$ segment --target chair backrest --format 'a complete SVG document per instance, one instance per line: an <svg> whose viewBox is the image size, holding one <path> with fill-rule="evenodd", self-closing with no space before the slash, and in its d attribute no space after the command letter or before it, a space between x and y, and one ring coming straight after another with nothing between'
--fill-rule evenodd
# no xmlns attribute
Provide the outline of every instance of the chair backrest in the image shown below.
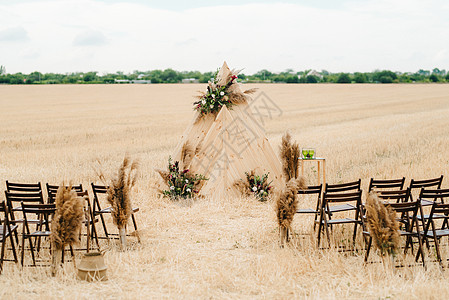
<svg viewBox="0 0 449 300"><path fill-rule="evenodd" d="M109 187L104 185L96 185L93 183L91 183L92 188L94 196L94 202L93 207L94 211L98 211L102 209L101 208L99 198L99 194L106 194Z"/></svg>
<svg viewBox="0 0 449 300"><path fill-rule="evenodd" d="M345 193L330 193L324 192L323 197L325 204L333 203L352 202L356 201L359 206L361 203L361 199L362 191L355 191L357 192Z"/></svg>
<svg viewBox="0 0 449 300"><path fill-rule="evenodd" d="M410 190L408 187L407 189L395 190L382 190L377 192L378 197L383 200L391 203L408 202L410 197Z"/></svg>
<svg viewBox="0 0 449 300"><path fill-rule="evenodd" d="M16 220L14 212L18 210L21 210L21 204L22 202L29 203L42 204L44 203L41 191L32 193L30 192L24 192L20 193L16 192L11 192L5 191L5 194L9 212L10 214L10 220L12 221Z"/></svg>
<svg viewBox="0 0 449 300"><path fill-rule="evenodd" d="M448 198L449 200L449 189L430 189L422 188L419 197L420 200L428 200L433 202L437 202L439 200L443 203L445 202L444 200L446 199L446 203L449 203L449 201L447 201Z"/></svg>
<svg viewBox="0 0 449 300"><path fill-rule="evenodd" d="M338 193L348 191L360 191L361 189L361 178L356 181L343 183L337 184L330 184L326 183L325 189L325 193Z"/></svg>
<svg viewBox="0 0 449 300"><path fill-rule="evenodd" d="M45 225L47 232L50 228L49 222L50 224L52 217L55 213L56 209L56 205L54 203L50 204L41 204L22 202L21 205L24 221L24 230L26 229L29 233L28 221L27 214L33 214L33 218L34 217L41 222L40 225Z"/></svg>
<svg viewBox="0 0 449 300"><path fill-rule="evenodd" d="M409 186L411 194L410 196L412 200L413 199L413 195L417 196L415 191L420 190L423 188L429 188L440 189L441 187L442 182L443 178L442 174L440 177L428 179L419 180L411 179L410 185Z"/></svg>
<svg viewBox="0 0 449 300"><path fill-rule="evenodd" d="M321 195L323 185L321 183L320 185L312 186L308 186L307 189L303 190L298 190L298 194L316 194Z"/></svg>
<svg viewBox="0 0 449 300"><path fill-rule="evenodd" d="M57 191L58 190L60 186L56 185L51 185L47 183L46 182L47 194L48 196L47 203L54 203ZM80 185L73 185L71 186L73 191L79 192L83 192L82 184L78 184ZM68 188L68 186L64 186L67 188Z"/></svg>
<svg viewBox="0 0 449 300"><path fill-rule="evenodd" d="M370 192L374 189L378 190L382 190L386 189L391 190L395 189L402 190L404 186L405 178L404 176L403 178L399 179L377 179L371 178L370 180L368 192Z"/></svg>
<svg viewBox="0 0 449 300"><path fill-rule="evenodd" d="M37 192L42 192L41 182L35 183L13 183L6 180L6 187L8 192L21 192L19 193L30 192L32 193Z"/></svg>

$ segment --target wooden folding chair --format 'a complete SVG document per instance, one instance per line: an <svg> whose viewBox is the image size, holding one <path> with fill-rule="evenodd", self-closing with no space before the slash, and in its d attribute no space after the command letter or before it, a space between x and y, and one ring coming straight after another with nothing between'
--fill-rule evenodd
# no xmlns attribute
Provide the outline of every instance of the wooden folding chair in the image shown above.
<svg viewBox="0 0 449 300"><path fill-rule="evenodd" d="M404 236L406 238L406 242L404 250L404 255L406 254L409 247L412 247L413 243L412 238L418 238L419 247L415 259L416 263L419 259L419 256L421 256L423 265L425 268L425 262L424 253L422 245L422 235L420 231L417 217L420 206L420 200L410 202L387 203L396 213L397 220L401 225L399 232L400 236ZM366 225L363 233L364 236L368 237L367 241L367 248L365 256L365 261L367 263L370 252L372 244L372 237Z"/></svg>
<svg viewBox="0 0 449 300"><path fill-rule="evenodd" d="M11 261L18 262L15 244L14 240L13 235L17 230L18 226L16 225L12 225L9 221L9 217L8 208L4 200L0 204L0 241L1 245L0 264L0 274L2 273L3 267L3 261ZM7 249L7 241L9 237L11 245L11 249L13 253L14 259L5 258L5 253Z"/></svg>
<svg viewBox="0 0 449 300"><path fill-rule="evenodd" d="M401 190L403 189L405 181L405 177L398 179L377 179L371 178L370 181L369 185L368 192L371 192L374 188L378 191L385 190L397 190L395 189Z"/></svg>
<svg viewBox="0 0 449 300"><path fill-rule="evenodd" d="M330 236L329 227L334 225L345 224L354 224L353 241L353 245L355 242L358 224L362 226L361 201L362 190L349 193L330 193L324 192L320 215L318 233L318 238L317 245L320 247L321 236L322 232L326 232L327 239L330 247ZM354 217L352 218L344 216L338 219L331 219L331 215L338 213L345 213L349 211L354 211Z"/></svg>
<svg viewBox="0 0 449 300"><path fill-rule="evenodd" d="M48 198L47 199L47 203L54 203L56 195L57 192L60 186L58 185L51 185L47 183L46 182L47 194ZM77 192L83 192L83 189L82 184L78 184L80 185L73 185L71 186L73 190L74 190ZM68 187L67 185L66 187Z"/></svg>
<svg viewBox="0 0 449 300"><path fill-rule="evenodd" d="M44 237L50 238L51 233L50 228L50 224L53 217L56 209L55 204L38 204L22 202L21 205L23 216L24 223L23 224L22 240L21 257L21 263L22 267L24 264L25 244L25 240L29 240L29 249L31 253L33 264L30 266L36 266L35 247L33 244L32 237L40 239ZM31 215L36 216L39 223L36 230L32 231L31 232L28 220Z"/></svg>
<svg viewBox="0 0 449 300"><path fill-rule="evenodd" d="M118 233L110 233L107 228L105 220L103 214L112 214L112 207L107 207L102 209L100 203L100 195L106 195L109 187L102 185L96 185L92 182L91 184L94 195L93 211L93 215L95 216L99 215L100 217L105 235L105 238L109 240L110 236L117 236L118 239ZM139 207L133 207L131 217L135 231L137 232L137 225L134 214L139 211Z"/></svg>
<svg viewBox="0 0 449 300"><path fill-rule="evenodd" d="M441 254L440 247L440 242L441 238L445 236L449 236L449 204L434 202L432 206L430 214L427 220L426 225L424 229L423 236L428 240L433 239L435 247L435 251L437 256L437 259L441 267L443 267ZM444 192L444 197L449 197L449 191ZM437 221L441 221L441 226L436 226ZM439 194L443 196L443 193Z"/></svg>
<svg viewBox="0 0 449 300"><path fill-rule="evenodd" d="M320 185L314 186L310 186L305 190L298 190L298 194L303 195L315 195L317 196L315 208L308 208L298 209L295 213L302 214L314 214L314 230L316 227L316 222L318 217L320 213L321 198L322 194L322 189L323 185L321 183Z"/></svg>
<svg viewBox="0 0 449 300"><path fill-rule="evenodd" d="M6 201L7 207L8 205L9 217L10 223L14 225L23 224L24 220L19 216L19 212L22 210L21 203L26 203L43 204L43 200L42 191L34 192L18 192L10 191L12 192L5 191ZM34 220L29 220L29 223L34 223L36 224L40 222ZM15 232L16 242L19 243L17 232Z"/></svg>

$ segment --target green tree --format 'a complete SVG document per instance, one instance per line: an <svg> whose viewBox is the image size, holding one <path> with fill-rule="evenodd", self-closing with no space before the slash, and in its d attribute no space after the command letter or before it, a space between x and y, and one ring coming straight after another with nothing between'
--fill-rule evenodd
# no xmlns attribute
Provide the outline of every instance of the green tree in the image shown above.
<svg viewBox="0 0 449 300"><path fill-rule="evenodd" d="M438 76L434 73L430 75L429 80L433 82L439 82L439 80Z"/></svg>
<svg viewBox="0 0 449 300"><path fill-rule="evenodd" d="M0 65L0 75L2 75L6 74L6 68L2 65Z"/></svg>
<svg viewBox="0 0 449 300"><path fill-rule="evenodd" d="M385 76L382 76L379 78L379 82L384 83L393 83L393 78L387 75L383 75Z"/></svg>
<svg viewBox="0 0 449 300"><path fill-rule="evenodd" d="M339 83L351 83L351 79L348 73L341 73L338 77L336 82Z"/></svg>
<svg viewBox="0 0 449 300"><path fill-rule="evenodd" d="M354 81L357 83L366 83L367 81L367 79L365 75L366 74L360 73L356 72L358 73L354 73Z"/></svg>
<svg viewBox="0 0 449 300"><path fill-rule="evenodd" d="M320 80L319 79L318 77L313 75L310 75L306 77L305 82L308 83L316 83Z"/></svg>
<svg viewBox="0 0 449 300"><path fill-rule="evenodd" d="M91 82L96 80L97 78L97 72L88 72L83 75L83 78L84 82Z"/></svg>

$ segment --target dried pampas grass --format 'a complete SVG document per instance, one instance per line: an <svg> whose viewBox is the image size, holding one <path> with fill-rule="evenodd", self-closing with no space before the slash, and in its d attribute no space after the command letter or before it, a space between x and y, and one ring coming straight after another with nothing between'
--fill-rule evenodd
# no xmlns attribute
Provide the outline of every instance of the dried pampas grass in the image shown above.
<svg viewBox="0 0 449 300"><path fill-rule="evenodd" d="M396 213L389 205L385 205L379 198L376 192L371 192L366 200L367 220L370 233L377 247L380 251L382 256L386 254L395 255L399 244L399 223L396 218Z"/></svg>
<svg viewBox="0 0 449 300"><path fill-rule="evenodd" d="M284 189L278 195L276 201L276 208L278 223L280 227L281 237L281 245L283 245L284 240L288 241L288 233L290 229L295 213L296 214L298 202L297 201L296 196L299 189L307 189L305 178L301 176L302 177L297 178L293 178L289 181L287 183Z"/></svg>
<svg viewBox="0 0 449 300"><path fill-rule="evenodd" d="M117 177L113 179L107 193L107 201L112 205L112 215L114 224L120 229L125 228L131 215L132 210L130 194L132 187L136 184L138 164L136 161L132 161L126 156L123 161L122 165L119 169Z"/></svg>
<svg viewBox="0 0 449 300"><path fill-rule="evenodd" d="M300 149L298 143L292 143L290 134L287 132L282 138L280 149L280 155L282 162L283 172L286 182L287 182L294 178L297 178L299 174L299 164L298 160L300 157Z"/></svg>
<svg viewBox="0 0 449 300"><path fill-rule="evenodd" d="M57 191L55 202L56 206L56 212L51 225L51 240L56 250L62 250L67 245L78 244L79 240L82 223L84 219L83 199L77 196L77 193L73 190L71 186L67 187L63 185Z"/></svg>

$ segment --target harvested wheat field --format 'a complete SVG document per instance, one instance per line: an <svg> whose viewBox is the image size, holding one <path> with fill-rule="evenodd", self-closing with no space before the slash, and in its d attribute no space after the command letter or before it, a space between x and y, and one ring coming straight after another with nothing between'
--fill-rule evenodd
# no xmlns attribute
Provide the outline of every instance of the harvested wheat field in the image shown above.
<svg viewBox="0 0 449 300"><path fill-rule="evenodd" d="M121 252L117 246L102 242L109 281L88 283L76 280L76 271L71 263L66 263L55 277L51 277L49 268L21 268L14 263L6 262L0 280L0 299L51 298L95 298L118 299L173 298L251 298L260 299L313 298L443 298L449 297L448 272L440 270L432 249L426 252L427 270L414 262L410 254L405 263L413 266L394 269L382 264L380 256L373 251L369 259L377 263L364 265L364 245L359 234L356 252L339 252L335 249L317 249L312 216L296 215L293 221L293 232L290 244L283 249L279 248L279 234L273 200L263 203L251 198L228 198L208 197L192 201L173 201L160 197L157 190L163 184L154 168L166 169L168 159L193 116L192 106L193 98L206 85L97 85L0 86L0 179L3 193L5 182L82 183L91 193L90 182L98 182L97 172L100 168L106 177L116 172L126 153L141 164L133 196L133 204L141 209L136 215L142 244L129 237L129 250ZM299 85L271 84L248 86L256 87L278 105L282 113L266 117L264 127L273 147L277 153L281 137L288 130L301 147L315 147L318 157L325 157L327 182L334 183L362 179L363 190L367 191L369 178L406 178L406 186L411 178L420 179L444 176L443 187L449 187L449 85L440 84L378 85ZM351 232L335 227L336 244L351 238ZM306 164L306 178L311 184L316 181L316 164ZM314 206L315 199L299 196L299 206ZM442 247L444 257L449 258L448 246Z"/></svg>

